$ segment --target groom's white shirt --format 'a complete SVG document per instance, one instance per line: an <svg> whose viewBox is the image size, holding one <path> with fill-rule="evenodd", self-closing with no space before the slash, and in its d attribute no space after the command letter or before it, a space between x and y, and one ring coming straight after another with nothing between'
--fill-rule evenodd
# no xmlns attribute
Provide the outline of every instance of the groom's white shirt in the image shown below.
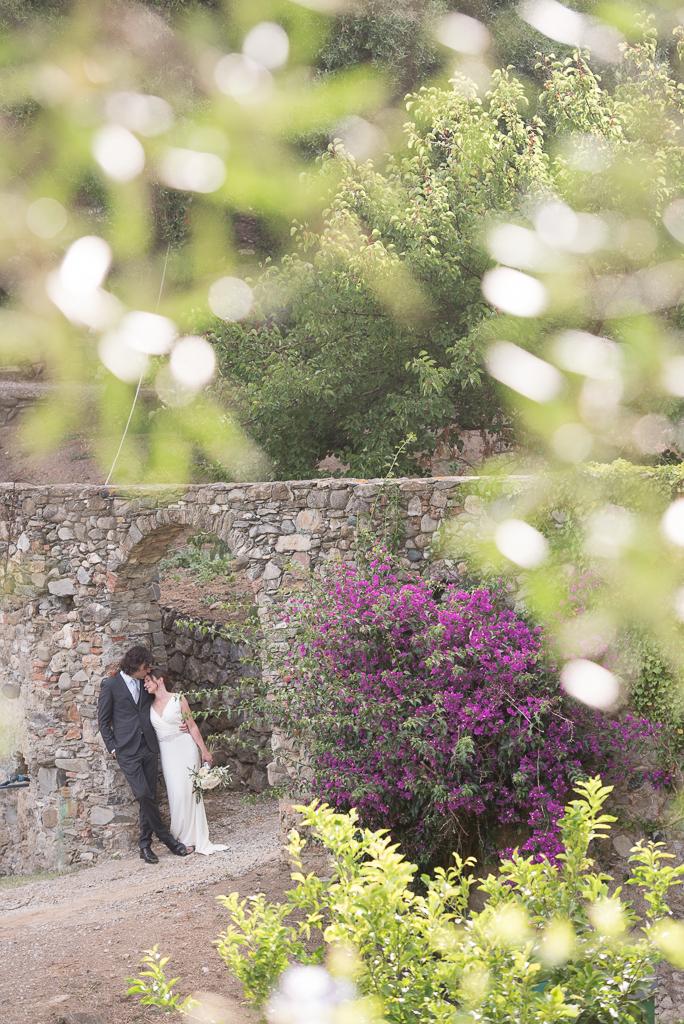
<svg viewBox="0 0 684 1024"><path fill-rule="evenodd" d="M127 686L130 693L137 705L139 698L139 693L140 681L128 675L121 671L120 673Z"/></svg>

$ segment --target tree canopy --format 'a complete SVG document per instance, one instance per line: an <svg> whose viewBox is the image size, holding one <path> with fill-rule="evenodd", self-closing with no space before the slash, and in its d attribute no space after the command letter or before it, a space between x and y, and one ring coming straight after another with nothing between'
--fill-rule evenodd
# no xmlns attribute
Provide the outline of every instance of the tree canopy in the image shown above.
<svg viewBox="0 0 684 1024"><path fill-rule="evenodd" d="M331 199L319 227L293 226L294 251L276 264L267 264L256 288L257 301L250 321L214 327L228 389L238 398L247 427L271 457L279 477L315 474L317 462L332 453L359 476L380 475L410 433L416 438L402 449L398 469L416 473L422 453L432 450L438 430L454 422L463 428L497 428L505 419L490 378L482 373L482 330L494 315L481 290L481 277L492 261L486 237L498 218L525 220L544 199L567 196L587 215L621 202L613 179L587 173L581 160L608 154L626 161L621 190L628 193L638 177L642 216L654 219L681 179L682 151L675 122L681 91L657 55L655 35L649 30L643 40L626 50L611 88L606 87L586 55L540 58L541 87L533 96L510 70L495 71L484 99L466 79L456 79L452 88L424 87L407 100L408 117L401 147L380 167L369 161L359 163L339 145L331 146L319 174L330 176ZM665 131L646 145L648 110L672 116ZM516 327L533 343L538 322L519 321ZM645 175L645 159L659 172ZM598 246L597 262L610 246Z"/></svg>

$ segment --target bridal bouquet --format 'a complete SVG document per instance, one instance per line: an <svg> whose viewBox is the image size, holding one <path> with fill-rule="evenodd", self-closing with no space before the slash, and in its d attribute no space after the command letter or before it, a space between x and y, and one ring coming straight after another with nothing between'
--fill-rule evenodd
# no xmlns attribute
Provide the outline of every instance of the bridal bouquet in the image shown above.
<svg viewBox="0 0 684 1024"><path fill-rule="evenodd" d="M225 767L211 767L207 764L203 764L199 769L190 769L189 771L192 781L192 789L195 796L195 800L199 803L203 796L203 792L219 787L225 787L230 784L232 777L229 769Z"/></svg>

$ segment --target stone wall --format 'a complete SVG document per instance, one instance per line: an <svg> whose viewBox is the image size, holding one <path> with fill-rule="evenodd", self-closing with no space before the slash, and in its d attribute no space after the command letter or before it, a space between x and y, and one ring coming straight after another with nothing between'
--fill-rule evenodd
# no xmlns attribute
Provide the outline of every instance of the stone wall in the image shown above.
<svg viewBox="0 0 684 1024"><path fill-rule="evenodd" d="M282 612L283 595L298 584L300 573L316 569L329 560L351 558L358 526L382 505L384 489L381 481L329 480L128 489L87 486L0 484L0 575L5 596L0 621L0 693L20 693L25 719L25 756L32 782L27 792L27 838L22 870L93 861L130 846L135 830L136 811L123 777L106 753L95 726L99 683L131 643L146 642L163 663L165 648L156 572L157 562L191 533L208 530L226 543L253 586L263 638L262 663L267 685L275 685L272 656L287 647L288 635ZM466 477L391 481L393 511L403 529L403 551L406 562L419 571L428 564L431 541L442 519L460 511ZM269 767L270 783L288 782L283 743Z"/></svg>
<svg viewBox="0 0 684 1024"><path fill-rule="evenodd" d="M19 873L23 870L27 857L29 843L29 831L31 820L31 798L28 787L5 787L0 789L0 876Z"/></svg>
<svg viewBox="0 0 684 1024"><path fill-rule="evenodd" d="M167 670L175 691L186 692L206 688L211 692L201 701L191 701L191 706L200 710L227 709L228 715L211 715L198 723L205 738L211 734L216 737L213 744L216 763L227 765L231 770L234 782L232 788L261 793L267 786L267 765L272 758L270 729L237 731L240 721L236 708L242 690L252 680L259 679L262 671L257 652L246 644L215 633L217 623L194 618L190 622L173 608L162 608L162 624L166 653Z"/></svg>

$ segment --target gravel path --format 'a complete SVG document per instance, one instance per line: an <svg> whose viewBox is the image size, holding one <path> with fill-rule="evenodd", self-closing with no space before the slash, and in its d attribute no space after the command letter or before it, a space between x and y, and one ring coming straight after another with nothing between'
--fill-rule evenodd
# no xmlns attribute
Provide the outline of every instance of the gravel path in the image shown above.
<svg viewBox="0 0 684 1024"><path fill-rule="evenodd" d="M143 1009L125 996L125 978L135 970L141 951L157 944L172 960L173 973L182 976L181 990L218 992L222 1012L215 1015L215 1024L246 1024L256 1017L241 1004L239 987L230 977L210 944L225 925L225 913L215 896L236 890L247 896L259 891L277 899L289 882L289 870L281 854L277 803L267 799L252 803L233 795L212 802L208 809L212 840L228 844L229 850L206 857L194 855L181 859L156 846L161 863L147 866L136 854L54 878L35 880L0 889L0 1016L3 1024L136 1024L159 1019L158 1012Z"/></svg>

